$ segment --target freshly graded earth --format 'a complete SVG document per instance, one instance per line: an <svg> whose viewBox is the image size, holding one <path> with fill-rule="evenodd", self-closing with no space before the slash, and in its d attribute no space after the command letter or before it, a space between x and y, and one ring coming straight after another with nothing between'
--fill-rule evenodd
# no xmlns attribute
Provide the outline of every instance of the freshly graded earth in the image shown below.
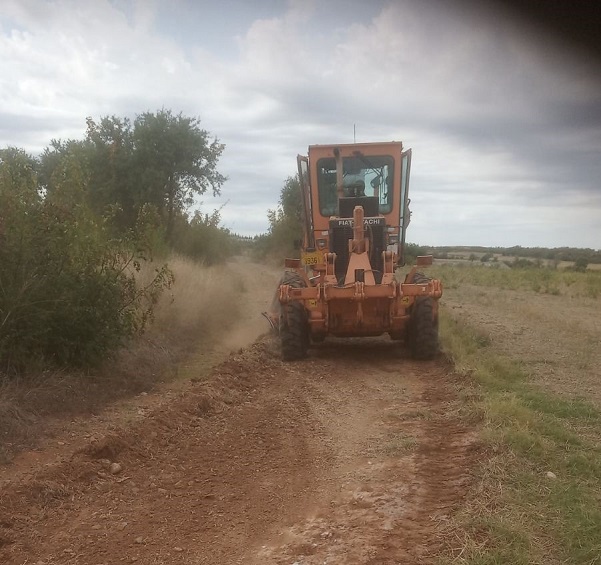
<svg viewBox="0 0 601 565"><path fill-rule="evenodd" d="M141 563L148 564L405 564L429 562L443 541L441 531L447 518L467 490L475 436L458 420L452 374L444 362L414 363L395 343L384 340L333 340L316 347L308 360L287 364L280 361L275 341L265 338L222 363L203 382L196 382L154 406L149 396L139 403L142 416L107 433L92 435L84 441L70 440L72 448L25 454L0 472L0 563L89 564Z"/></svg>

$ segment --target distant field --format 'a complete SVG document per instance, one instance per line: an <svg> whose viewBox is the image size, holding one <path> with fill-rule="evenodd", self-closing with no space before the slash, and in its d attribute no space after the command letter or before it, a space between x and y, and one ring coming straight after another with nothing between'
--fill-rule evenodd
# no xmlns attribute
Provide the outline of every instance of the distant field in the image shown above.
<svg viewBox="0 0 601 565"><path fill-rule="evenodd" d="M481 253L451 253L449 258L444 259L440 258L435 259L436 264L467 265L472 265L482 263L482 257L488 254L480 252ZM489 266L514 262L516 257L499 254L492 254L485 264ZM574 261L561 261L556 264L553 260L543 259L541 262L542 266L552 267L563 270L574 267ZM601 270L601 264L597 263L589 263L586 270ZM517 257L518 259L535 262L536 260L530 257ZM474 259L470 259L470 255L474 255Z"/></svg>
<svg viewBox="0 0 601 565"><path fill-rule="evenodd" d="M570 270L538 268L525 268L519 269L509 268L501 263L497 263L498 267L491 264L473 263L451 263L441 260L436 260L430 272L438 278L442 279L444 289L458 289L466 285L473 285L481 287L531 291L541 294L547 294L574 297L598 298L601 294L601 270L597 269L578 272Z"/></svg>

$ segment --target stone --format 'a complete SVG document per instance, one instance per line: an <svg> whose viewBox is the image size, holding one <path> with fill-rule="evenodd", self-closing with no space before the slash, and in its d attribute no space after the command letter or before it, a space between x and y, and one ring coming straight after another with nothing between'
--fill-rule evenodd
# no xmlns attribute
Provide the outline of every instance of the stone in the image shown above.
<svg viewBox="0 0 601 565"><path fill-rule="evenodd" d="M123 470L123 466L120 463L114 462L110 465L109 469L111 474L115 475L119 473Z"/></svg>

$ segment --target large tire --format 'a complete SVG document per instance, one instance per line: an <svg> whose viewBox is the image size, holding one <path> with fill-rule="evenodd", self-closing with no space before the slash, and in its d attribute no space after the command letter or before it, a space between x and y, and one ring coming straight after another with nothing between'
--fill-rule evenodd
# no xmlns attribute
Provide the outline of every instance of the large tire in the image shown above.
<svg viewBox="0 0 601 565"><path fill-rule="evenodd" d="M430 297L417 298L412 308L408 331L408 344L412 355L415 359L422 360L430 360L435 358L439 351L438 328L438 318L435 314L435 306L434 299ZM418 284L428 282L430 279L421 273L416 273L411 282Z"/></svg>
<svg viewBox="0 0 601 565"><path fill-rule="evenodd" d="M280 325L280 334L282 358L286 361L291 361L301 359L307 356L309 344L309 336L307 314L302 302L292 301L282 305L282 313ZM282 279L281 284L287 284L295 288L302 288L306 286L304 280L296 273L286 273Z"/></svg>

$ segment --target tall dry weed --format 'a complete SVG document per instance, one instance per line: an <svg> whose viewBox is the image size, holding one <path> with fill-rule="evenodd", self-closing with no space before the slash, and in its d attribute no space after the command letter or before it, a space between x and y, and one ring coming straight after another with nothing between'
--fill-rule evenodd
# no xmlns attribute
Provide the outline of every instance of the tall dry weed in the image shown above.
<svg viewBox="0 0 601 565"><path fill-rule="evenodd" d="M202 263L174 254L167 261L174 278L171 288L162 294L154 308L153 319L146 332L119 355L117 369L125 374L143 371L153 375L162 373L164 379L177 372L177 362L195 350L208 347L222 335L237 318L242 298L243 286L239 276L226 265L207 266ZM138 274L141 284L153 278L156 266L150 263L143 266Z"/></svg>
<svg viewBox="0 0 601 565"><path fill-rule="evenodd" d="M171 289L163 294L156 306L154 320L149 331L150 334L163 336L169 341L194 340L211 338L222 332L235 320L239 309L241 281L226 265L208 266L180 256L173 256L168 263L174 275L175 281Z"/></svg>

